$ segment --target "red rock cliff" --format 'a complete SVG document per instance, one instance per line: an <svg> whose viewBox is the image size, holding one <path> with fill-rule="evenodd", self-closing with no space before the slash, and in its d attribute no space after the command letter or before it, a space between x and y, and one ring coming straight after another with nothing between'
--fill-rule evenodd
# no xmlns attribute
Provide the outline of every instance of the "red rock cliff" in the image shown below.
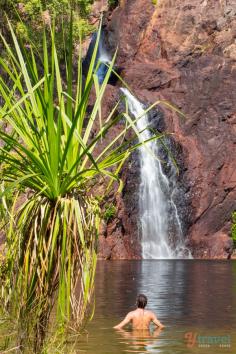
<svg viewBox="0 0 236 354"><path fill-rule="evenodd" d="M150 0L128 0L122 2L109 18L107 26L110 48L119 47L117 65L122 69L122 75L132 88L138 98L150 104L160 98L171 101L187 115L185 121L164 108L166 129L174 134L175 141L181 145L184 164L183 179L186 183L191 207L191 215L187 232L188 243L192 250L194 257L209 258L227 258L232 251L232 242L229 236L231 214L236 208L236 38L236 0L159 0L155 7ZM132 177L131 169L126 166L123 174L126 184L123 196L118 202L118 216L111 222L100 240L100 251L102 256L109 258L134 258L139 256L140 250L136 233L135 218L137 217L137 184ZM129 202L133 195L134 202ZM136 212L132 213L132 207Z"/></svg>

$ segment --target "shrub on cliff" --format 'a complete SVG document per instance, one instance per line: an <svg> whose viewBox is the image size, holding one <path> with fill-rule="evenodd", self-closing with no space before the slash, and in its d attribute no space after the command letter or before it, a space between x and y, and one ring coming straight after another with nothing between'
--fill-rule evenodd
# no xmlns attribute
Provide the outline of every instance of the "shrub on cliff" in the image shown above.
<svg viewBox="0 0 236 354"><path fill-rule="evenodd" d="M108 4L110 9L113 9L117 7L119 3L119 0L108 0Z"/></svg>
<svg viewBox="0 0 236 354"><path fill-rule="evenodd" d="M234 248L236 248L236 211L234 211L232 215L232 222L231 233L234 244Z"/></svg>
<svg viewBox="0 0 236 354"><path fill-rule="evenodd" d="M106 222L108 222L113 219L116 214L117 211L115 205L111 203L110 204L106 204L105 207L104 213L103 217Z"/></svg>

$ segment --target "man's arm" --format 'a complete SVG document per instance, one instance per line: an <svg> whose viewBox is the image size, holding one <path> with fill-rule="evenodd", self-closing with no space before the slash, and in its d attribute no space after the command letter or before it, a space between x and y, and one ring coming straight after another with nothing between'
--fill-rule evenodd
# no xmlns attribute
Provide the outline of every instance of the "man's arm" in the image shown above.
<svg viewBox="0 0 236 354"><path fill-rule="evenodd" d="M161 329L164 328L164 325L159 321L154 313L152 313L152 318L151 319L153 323Z"/></svg>
<svg viewBox="0 0 236 354"><path fill-rule="evenodd" d="M128 313L122 322L121 322L117 325L112 328L118 329L121 329L122 328L126 325L132 320L132 316L131 313Z"/></svg>

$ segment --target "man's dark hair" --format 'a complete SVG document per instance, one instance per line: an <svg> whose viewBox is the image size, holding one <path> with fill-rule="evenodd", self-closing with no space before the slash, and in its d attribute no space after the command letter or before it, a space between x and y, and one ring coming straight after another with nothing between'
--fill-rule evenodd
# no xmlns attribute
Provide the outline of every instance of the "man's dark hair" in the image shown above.
<svg viewBox="0 0 236 354"><path fill-rule="evenodd" d="M136 301L138 309L139 308L144 309L147 304L147 297L143 294L139 294L137 297L137 301Z"/></svg>

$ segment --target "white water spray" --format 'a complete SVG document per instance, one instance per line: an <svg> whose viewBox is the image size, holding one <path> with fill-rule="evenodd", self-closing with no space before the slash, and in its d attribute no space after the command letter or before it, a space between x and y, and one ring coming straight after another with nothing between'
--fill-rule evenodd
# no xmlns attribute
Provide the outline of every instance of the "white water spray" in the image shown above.
<svg viewBox="0 0 236 354"><path fill-rule="evenodd" d="M176 205L173 199L174 190L171 190L169 180L163 172L161 162L155 156L159 155L158 143L154 140L139 148L140 164L140 174L139 208L142 238L142 257L145 259L161 259L184 258L191 258L191 254L184 244L183 234L181 224ZM130 112L136 118L143 116L137 122L137 127L140 132L140 140L143 141L150 139L152 135L148 129L144 130L149 124L148 116L144 111L143 105L126 89L121 89L127 99ZM174 224L175 235L174 240L170 240L170 223ZM172 174L174 172L172 167Z"/></svg>
<svg viewBox="0 0 236 354"><path fill-rule="evenodd" d="M107 64L110 64L111 60L110 56L109 55L104 47L103 42L104 41L100 40L98 50L98 59L100 62L101 63L97 71L97 75L99 80L99 82L101 85L106 75L108 69Z"/></svg>

